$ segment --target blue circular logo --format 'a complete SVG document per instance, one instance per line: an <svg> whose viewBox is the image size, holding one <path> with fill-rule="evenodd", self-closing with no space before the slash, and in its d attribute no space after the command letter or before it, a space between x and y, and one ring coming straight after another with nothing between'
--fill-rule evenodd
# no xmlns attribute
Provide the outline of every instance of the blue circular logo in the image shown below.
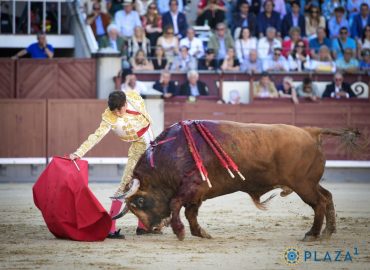
<svg viewBox="0 0 370 270"><path fill-rule="evenodd" d="M299 248L294 248L290 247L292 248L287 248L284 253L284 258L285 262L289 265L295 265L299 263L300 259L300 253L298 249Z"/></svg>

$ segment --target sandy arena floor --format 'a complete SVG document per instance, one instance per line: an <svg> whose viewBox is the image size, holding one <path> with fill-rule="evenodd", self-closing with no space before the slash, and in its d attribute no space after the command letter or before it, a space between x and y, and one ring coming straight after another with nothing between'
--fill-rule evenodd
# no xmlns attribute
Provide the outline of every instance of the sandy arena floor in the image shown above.
<svg viewBox="0 0 370 270"><path fill-rule="evenodd" d="M337 212L337 233L328 241L305 243L300 241L312 223L313 211L294 194L286 198L277 197L272 200L268 211L261 211L255 208L248 195L243 193L237 193L206 201L200 209L199 222L214 238L209 241L191 236L186 219L182 217L188 233L183 242L178 241L170 228L165 228L163 235L135 236L136 218L131 213L119 220L118 224L126 235L126 240L107 240L103 242L93 243L76 242L56 239L49 232L38 209L33 204L31 184L0 184L0 269L158 269L165 270L170 269L300 269L370 269L370 184L348 183L323 183L333 194ZM108 196L116 189L116 184L91 184L91 188L103 205L108 209L109 203ZM301 260L298 266L287 266L283 254L289 246L301 251ZM317 260L322 260L328 251L332 261L314 261L315 251ZM304 254L312 256L304 262ZM340 256L335 260L338 254L337 250L341 250Z"/></svg>

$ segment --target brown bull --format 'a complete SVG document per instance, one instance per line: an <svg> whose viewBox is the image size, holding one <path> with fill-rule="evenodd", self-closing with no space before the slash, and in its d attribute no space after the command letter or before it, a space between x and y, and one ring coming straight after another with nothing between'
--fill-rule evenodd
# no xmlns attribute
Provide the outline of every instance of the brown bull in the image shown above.
<svg viewBox="0 0 370 270"><path fill-rule="evenodd" d="M209 130L239 167L240 172L247 178L244 182L237 176L233 180L225 169L221 167L218 159L195 128L191 125L191 130L205 166L209 173L209 178L213 187L211 188L201 178L188 147L186 139L180 125L176 124L164 131L156 140L158 142L174 136L177 138L155 147L151 154L149 149L140 159L134 171L134 179L130 193L126 198L127 205L132 212L141 219L146 226L151 229L162 226L165 219L170 219L171 226L178 239L183 240L185 235L184 227L179 214L181 208L185 206L185 215L189 222L192 235L207 238L212 237L198 224L197 217L199 208L204 200L239 191L245 192L249 194L258 208L264 208L264 203L259 201L262 195L278 187L288 187L299 195L303 201L312 207L315 215L312 227L305 235L305 240L314 240L319 237L325 216L326 227L321 235L329 238L336 229L334 206L331 193L321 186L319 182L324 172L325 160L321 145L321 135L341 136L352 143L358 134L349 130L338 131L330 129L314 128L301 128L288 125L246 124L224 121L201 121ZM149 155L154 157L155 169L151 165Z"/></svg>

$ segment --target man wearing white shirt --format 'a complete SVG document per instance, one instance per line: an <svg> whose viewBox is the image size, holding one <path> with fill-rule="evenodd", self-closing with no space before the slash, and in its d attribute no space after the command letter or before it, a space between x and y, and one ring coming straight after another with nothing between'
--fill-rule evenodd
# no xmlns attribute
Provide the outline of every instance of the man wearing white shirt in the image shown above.
<svg viewBox="0 0 370 270"><path fill-rule="evenodd" d="M137 81L137 79L135 74L127 74L125 79L125 83L121 85L121 89L123 92L132 91L132 90L137 91L140 95L144 95L148 92L147 88L143 82Z"/></svg>
<svg viewBox="0 0 370 270"><path fill-rule="evenodd" d="M180 47L185 46L188 48L189 48L189 54L194 57L198 58L198 59L204 56L204 49L202 41L199 38L195 37L195 33L194 28L188 28L187 33L187 37L184 38L180 40Z"/></svg>
<svg viewBox="0 0 370 270"><path fill-rule="evenodd" d="M140 26L142 26L140 19L140 18L137 12L133 10L133 5L132 0L124 0L123 4L124 10L117 11L114 17L115 24L119 27L120 32L120 36L124 37L125 38L131 38L133 35L135 27Z"/></svg>
<svg viewBox="0 0 370 270"><path fill-rule="evenodd" d="M258 52L258 57L262 60L266 59L269 55L272 55L274 48L279 47L281 47L281 41L279 41L276 37L276 29L273 27L268 27L266 30L266 37L260 38L258 42L257 48Z"/></svg>

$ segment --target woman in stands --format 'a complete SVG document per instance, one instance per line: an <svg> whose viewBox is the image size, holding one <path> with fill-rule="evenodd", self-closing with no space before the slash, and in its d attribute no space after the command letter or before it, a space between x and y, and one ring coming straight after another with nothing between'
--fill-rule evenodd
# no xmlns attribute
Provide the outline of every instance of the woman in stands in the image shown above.
<svg viewBox="0 0 370 270"><path fill-rule="evenodd" d="M147 38L150 40L151 48L153 48L156 46L158 38L161 36L163 31L162 26L162 18L159 13L157 7L157 6L153 1L148 7L147 13L141 18L143 27L145 30Z"/></svg>
<svg viewBox="0 0 370 270"><path fill-rule="evenodd" d="M288 58L289 68L290 71L295 71L300 72L304 70L305 68L306 63L309 62L309 57L306 50L305 44L303 40L298 40L295 45L293 51L289 54Z"/></svg>
<svg viewBox="0 0 370 270"><path fill-rule="evenodd" d="M129 40L128 45L129 54L131 57L135 55L140 50L142 50L146 56L152 55L151 54L151 47L150 42L148 38L146 38L144 30L141 26L137 26L134 30L134 34L132 38L132 39Z"/></svg>
<svg viewBox="0 0 370 270"><path fill-rule="evenodd" d="M294 87L293 80L291 77L285 76L287 77L284 77L282 85L280 85L277 87L278 93L280 98L288 98L292 100L294 104L298 104L299 102L298 100L296 91Z"/></svg>
<svg viewBox="0 0 370 270"><path fill-rule="evenodd" d="M368 25L364 28L363 33L361 40L360 39L358 43L359 51L360 51L364 49L370 49L370 25Z"/></svg>
<svg viewBox="0 0 370 270"><path fill-rule="evenodd" d="M301 39L301 32L299 27L291 27L291 28L289 31L289 38L283 41L282 44L282 55L287 58L290 53L294 50L295 46L296 43L301 40L305 43L304 49L306 50L306 54L309 54L309 45L306 39Z"/></svg>
<svg viewBox="0 0 370 270"><path fill-rule="evenodd" d="M152 65L153 63L154 70L160 70L167 69L168 67L168 62L165 56L165 52L162 46L158 45L155 50L155 56L152 60Z"/></svg>
<svg viewBox="0 0 370 270"><path fill-rule="evenodd" d="M174 34L174 30L172 26L166 26L164 30L164 34L160 37L159 38L157 42L157 47L158 45L162 46L165 51L165 55L167 59L168 62L172 62L174 56L178 54L179 50L179 43L178 39Z"/></svg>
<svg viewBox="0 0 370 270"><path fill-rule="evenodd" d="M242 63L249 58L250 51L252 50L256 50L257 48L257 39L254 37L250 37L250 32L249 28L245 27L241 30L239 39L235 41L235 48L237 57L240 63Z"/></svg>
<svg viewBox="0 0 370 270"><path fill-rule="evenodd" d="M134 57L130 59L130 62L133 70L136 71L150 71L154 69L152 64L150 60L148 60L146 56L144 51L141 49L139 49L136 53Z"/></svg>
<svg viewBox="0 0 370 270"><path fill-rule="evenodd" d="M318 27L322 27L325 28L326 26L326 22L324 17L320 14L320 10L318 6L311 6L310 11L305 17L306 33L307 37L309 38L314 37L316 36L316 32Z"/></svg>
<svg viewBox="0 0 370 270"><path fill-rule="evenodd" d="M240 64L238 58L236 57L234 48L229 48L221 66L221 69L224 71L239 71L240 69Z"/></svg>

